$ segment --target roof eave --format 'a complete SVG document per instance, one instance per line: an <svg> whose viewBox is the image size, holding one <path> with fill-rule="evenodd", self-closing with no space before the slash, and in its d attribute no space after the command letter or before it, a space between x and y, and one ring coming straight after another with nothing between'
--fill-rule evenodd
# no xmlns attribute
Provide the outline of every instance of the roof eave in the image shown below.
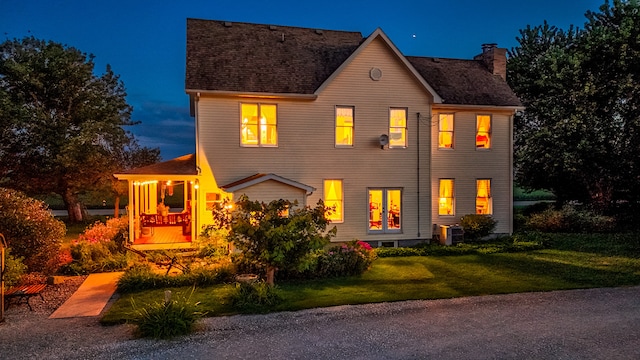
<svg viewBox="0 0 640 360"><path fill-rule="evenodd" d="M275 93L253 92L232 91L218 90L185 89L186 93L190 95L202 96L204 95L220 97L247 98L255 98L278 99L287 99L310 100L316 100L317 94L284 93Z"/></svg>
<svg viewBox="0 0 640 360"><path fill-rule="evenodd" d="M436 104L433 104L433 110L444 109L450 110L451 109L456 109L463 108L469 110L491 110L515 112L518 111L524 111L526 107L517 105L494 105L472 104L449 104L440 103Z"/></svg>

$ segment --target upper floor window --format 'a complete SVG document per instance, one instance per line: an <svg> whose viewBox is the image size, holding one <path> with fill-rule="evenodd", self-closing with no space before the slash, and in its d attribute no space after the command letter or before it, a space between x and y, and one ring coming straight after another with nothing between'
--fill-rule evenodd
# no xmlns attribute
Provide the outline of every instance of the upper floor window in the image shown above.
<svg viewBox="0 0 640 360"><path fill-rule="evenodd" d="M454 179L440 179L439 184L439 206L438 215L455 215L454 206Z"/></svg>
<svg viewBox="0 0 640 360"><path fill-rule="evenodd" d="M476 147L478 149L487 149L491 148L491 127L492 123L490 115L477 115Z"/></svg>
<svg viewBox="0 0 640 360"><path fill-rule="evenodd" d="M454 114L439 114L439 121L438 144L438 148L445 149L449 148L453 148L454 128Z"/></svg>
<svg viewBox="0 0 640 360"><path fill-rule="evenodd" d="M336 117L335 140L335 146L353 146L354 117L354 107L336 106Z"/></svg>
<svg viewBox="0 0 640 360"><path fill-rule="evenodd" d="M492 208L491 185L491 179L477 179L476 182L477 187L476 202L476 214L486 214L484 215L492 214Z"/></svg>
<svg viewBox="0 0 640 360"><path fill-rule="evenodd" d="M277 146L277 107L273 104L257 104L243 103L241 106L241 146Z"/></svg>
<svg viewBox="0 0 640 360"><path fill-rule="evenodd" d="M407 146L407 109L403 108L391 108L390 111L389 141L389 148L403 148Z"/></svg>
<svg viewBox="0 0 640 360"><path fill-rule="evenodd" d="M325 216L329 220L333 222L344 222L343 213L343 197L342 180L324 180L324 203L325 207L330 209Z"/></svg>

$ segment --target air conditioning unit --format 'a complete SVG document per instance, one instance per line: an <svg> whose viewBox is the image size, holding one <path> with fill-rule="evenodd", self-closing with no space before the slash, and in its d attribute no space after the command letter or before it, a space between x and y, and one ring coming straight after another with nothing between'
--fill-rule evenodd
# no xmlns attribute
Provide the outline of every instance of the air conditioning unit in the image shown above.
<svg viewBox="0 0 640 360"><path fill-rule="evenodd" d="M464 232L461 226L455 225L440 225L440 243L443 245L451 245L463 242L463 238Z"/></svg>

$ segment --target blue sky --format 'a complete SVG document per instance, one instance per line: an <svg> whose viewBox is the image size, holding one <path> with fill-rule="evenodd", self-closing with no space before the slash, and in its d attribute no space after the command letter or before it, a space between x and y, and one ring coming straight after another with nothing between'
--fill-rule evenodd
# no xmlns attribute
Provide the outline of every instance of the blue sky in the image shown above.
<svg viewBox="0 0 640 360"><path fill-rule="evenodd" d="M261 1L201 0L174 1L100 0L0 0L0 36L2 40L31 36L68 45L95 56L96 72L102 74L107 63L120 75L128 93L127 101L134 107L133 119L143 122L131 129L143 146L160 147L164 160L194 152L194 125L189 113L188 97L184 93L186 18L195 18L283 25L338 30L359 31L366 37L379 26L405 55L469 59L480 52L482 43L497 43L500 47L513 48L520 29L541 24L546 20L552 25L566 30L570 24L582 27L586 19L583 14L588 10L598 10L605 0L483 0L397 0L393 1L329 0L322 1L284 0Z"/></svg>

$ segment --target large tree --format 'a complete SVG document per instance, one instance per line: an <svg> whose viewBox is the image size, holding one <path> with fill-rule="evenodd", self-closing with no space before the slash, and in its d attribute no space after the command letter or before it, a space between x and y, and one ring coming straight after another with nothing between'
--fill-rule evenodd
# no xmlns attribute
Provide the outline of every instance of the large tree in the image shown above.
<svg viewBox="0 0 640 360"><path fill-rule="evenodd" d="M124 126L135 125L131 118L132 107L127 104L124 85L108 65L103 75L94 74L94 57L74 48L54 42L28 37L23 39L8 40L0 45L0 131L2 138L0 145L0 183L33 194L55 193L61 196L69 213L69 220L74 222L83 220L84 214L78 195L82 192L94 188L112 174L113 170L122 164L120 155L127 148L137 148L135 138Z"/></svg>
<svg viewBox="0 0 640 360"><path fill-rule="evenodd" d="M637 0L624 1L614 0L612 7L607 0L597 12L587 12L584 29L570 28L566 31L546 24L522 29L518 38L519 45L511 50L507 66L509 83L526 107L526 111L517 115L515 121L516 181L529 189L545 188L553 191L560 201L576 200L585 202L604 212L619 200L635 202L640 199L640 63L640 6Z"/></svg>

